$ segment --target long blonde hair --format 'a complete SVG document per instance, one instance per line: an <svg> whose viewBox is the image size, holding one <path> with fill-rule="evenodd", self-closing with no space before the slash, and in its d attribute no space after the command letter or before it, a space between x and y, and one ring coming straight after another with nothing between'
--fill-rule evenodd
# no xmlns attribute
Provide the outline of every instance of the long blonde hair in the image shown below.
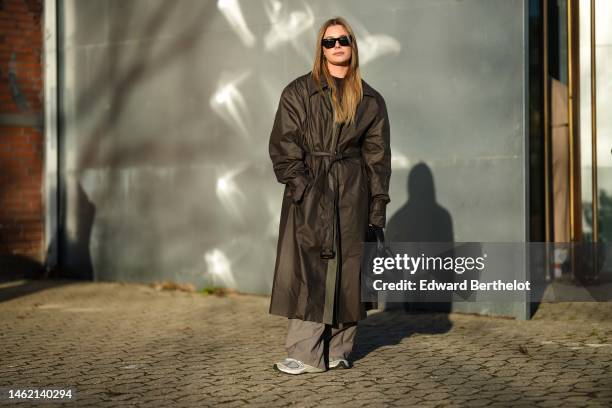
<svg viewBox="0 0 612 408"><path fill-rule="evenodd" d="M324 76L332 91L332 102L334 110L334 121L337 123L345 122L350 123L354 122L356 113L357 107L363 96L362 82L359 67L358 47L356 38L352 29L346 20L341 17L337 17L327 20L321 27L317 36L317 50L315 54L315 59L312 71L312 75L313 79L322 92L321 76ZM351 37L351 42L350 46L352 50L348 71L344 79L342 98L341 102L338 99L338 92L335 81L329 72L321 43L322 40L328 27L335 25L342 25Z"/></svg>

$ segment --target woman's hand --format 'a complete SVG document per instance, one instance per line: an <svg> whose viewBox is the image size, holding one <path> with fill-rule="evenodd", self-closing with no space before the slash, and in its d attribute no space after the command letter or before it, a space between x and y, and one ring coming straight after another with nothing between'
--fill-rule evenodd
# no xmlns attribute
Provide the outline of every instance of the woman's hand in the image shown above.
<svg viewBox="0 0 612 408"><path fill-rule="evenodd" d="M384 242L384 231L382 227L371 224L369 224L368 228L377 239L377 241Z"/></svg>

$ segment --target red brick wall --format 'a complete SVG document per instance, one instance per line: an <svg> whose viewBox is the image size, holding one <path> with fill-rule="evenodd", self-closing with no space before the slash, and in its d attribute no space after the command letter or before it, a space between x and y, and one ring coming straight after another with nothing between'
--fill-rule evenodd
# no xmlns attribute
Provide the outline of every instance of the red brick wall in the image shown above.
<svg viewBox="0 0 612 408"><path fill-rule="evenodd" d="M42 205L43 131L41 124L43 115L42 46L42 0L0 0L0 255L22 255L42 262L43 256L43 209Z"/></svg>

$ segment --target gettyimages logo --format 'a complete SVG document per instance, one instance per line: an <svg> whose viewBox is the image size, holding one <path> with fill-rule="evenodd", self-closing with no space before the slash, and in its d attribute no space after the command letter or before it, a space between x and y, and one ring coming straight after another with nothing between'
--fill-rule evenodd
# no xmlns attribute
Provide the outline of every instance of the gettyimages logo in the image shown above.
<svg viewBox="0 0 612 408"><path fill-rule="evenodd" d="M422 253L417 257L412 257L405 253L403 254L396 254L395 257L377 257L373 258L372 272L378 275L388 271L405 271L413 275L418 272L441 271L452 271L457 274L462 274L467 271L482 271L485 267L485 263L486 254L476 257L426 256Z"/></svg>

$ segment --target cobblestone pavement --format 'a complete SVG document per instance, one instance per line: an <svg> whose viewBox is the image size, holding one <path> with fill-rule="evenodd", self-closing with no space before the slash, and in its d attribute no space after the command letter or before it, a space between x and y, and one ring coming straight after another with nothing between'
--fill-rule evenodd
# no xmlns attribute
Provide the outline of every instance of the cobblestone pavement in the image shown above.
<svg viewBox="0 0 612 408"><path fill-rule="evenodd" d="M239 406L247 403L264 407L289 405L310 406L346 404L350 406L598 406L612 406L612 304L544 304L532 322L457 314L406 314L398 312L375 313L359 324L353 368L292 377L272 370L272 363L285 357L284 342L287 319L267 314L269 298L243 295L213 296L177 291L158 291L146 285L136 284L47 281L27 281L22 286L0 285L0 387L75 387L78 399L64 406L79 406ZM59 406L55 402L35 406ZM15 406L30 406L34 403L11 404Z"/></svg>

